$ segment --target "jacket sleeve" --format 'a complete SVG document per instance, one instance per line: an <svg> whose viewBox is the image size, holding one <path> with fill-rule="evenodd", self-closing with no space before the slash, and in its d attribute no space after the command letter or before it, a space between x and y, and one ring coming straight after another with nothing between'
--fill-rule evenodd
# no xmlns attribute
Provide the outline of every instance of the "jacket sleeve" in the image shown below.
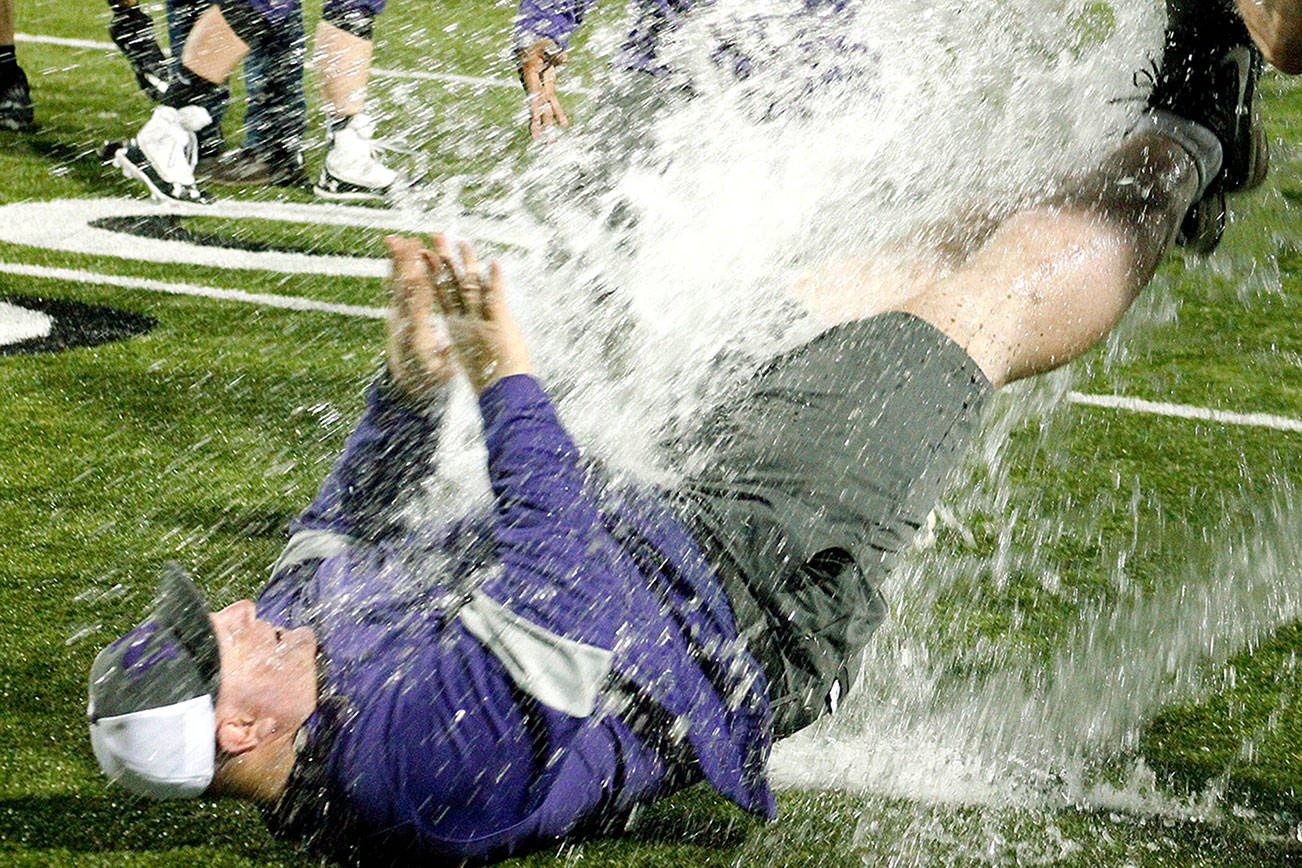
<svg viewBox="0 0 1302 868"><path fill-rule="evenodd" d="M585 671L581 681L590 682L606 667L617 631L625 620L628 601L620 583L629 575L629 555L621 551L606 530L591 494L583 461L538 381L528 376L512 376L496 382L478 398L488 453L488 472L495 499L495 533L500 570L483 584L480 613L494 623L515 622L510 632L523 640L529 631L534 639L551 637L566 671Z"/></svg>
<svg viewBox="0 0 1302 868"><path fill-rule="evenodd" d="M551 39L560 51L567 49L572 36L582 22L587 12L596 0L520 0L514 23L513 40L515 49L523 49L544 38Z"/></svg>
<svg viewBox="0 0 1302 868"><path fill-rule="evenodd" d="M363 416L347 439L342 455L337 459L316 496L292 526L292 538L308 531L376 542L390 530L394 506L430 472L446 407L446 394L428 409L412 407L390 382L386 371L369 386Z"/></svg>

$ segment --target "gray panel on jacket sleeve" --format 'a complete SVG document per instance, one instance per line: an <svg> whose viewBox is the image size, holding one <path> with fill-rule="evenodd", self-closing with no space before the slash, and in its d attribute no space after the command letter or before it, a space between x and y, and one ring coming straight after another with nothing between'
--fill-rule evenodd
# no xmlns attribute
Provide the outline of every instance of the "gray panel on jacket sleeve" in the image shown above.
<svg viewBox="0 0 1302 868"><path fill-rule="evenodd" d="M272 569L272 576L277 575L283 570L313 559L325 559L346 549L353 541L352 537L331 531L316 529L298 531L292 536Z"/></svg>
<svg viewBox="0 0 1302 868"><path fill-rule="evenodd" d="M457 613L464 626L500 661L519 688L545 705L574 717L588 717L595 711L599 689L611 668L614 653L609 650L565 638L519 616L481 592L476 592Z"/></svg>

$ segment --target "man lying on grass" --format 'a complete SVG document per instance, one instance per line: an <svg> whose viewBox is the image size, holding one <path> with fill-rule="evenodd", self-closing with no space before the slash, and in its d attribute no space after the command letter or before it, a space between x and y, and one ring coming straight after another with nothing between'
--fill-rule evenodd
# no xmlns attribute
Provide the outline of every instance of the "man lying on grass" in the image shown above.
<svg viewBox="0 0 1302 868"><path fill-rule="evenodd" d="M157 606L146 620L98 655L90 676L92 746L107 776L127 789L153 797L234 796L259 803L272 830L342 862L483 862L564 839L618 828L633 808L699 780L761 817L775 812L765 768L771 742L833 709L854 680L861 649L885 608L877 584L927 513L994 388L1066 363L1106 335L1149 279L1186 219L1223 191L1260 176L1248 34L1239 26L1213 28L1222 43L1168 54L1148 110L1113 154L1042 204L1002 223L958 267L869 296L882 302L768 363L712 414L684 450L707 449L711 460L672 490L617 486L586 462L558 420L504 299L502 271L493 263L483 276L471 246L391 237L392 275L387 368L370 390L364 415L316 498L295 523L290 541L260 596L213 613L179 567L166 569ZM449 382L460 371L477 391L494 502L488 511L434 529L398 525L393 508L430 471ZM1185 234L1219 227L1200 217Z"/></svg>

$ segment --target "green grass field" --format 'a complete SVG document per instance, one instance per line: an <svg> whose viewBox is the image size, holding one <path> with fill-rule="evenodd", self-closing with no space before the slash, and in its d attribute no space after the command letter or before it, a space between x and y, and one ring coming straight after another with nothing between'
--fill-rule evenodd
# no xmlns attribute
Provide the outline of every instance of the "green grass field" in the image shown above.
<svg viewBox="0 0 1302 868"><path fill-rule="evenodd" d="M899 605L893 636L912 635L946 652L937 694L955 697L1003 672L1097 690L1098 702L1129 701L1138 718L1080 753L1091 780L1134 786L1136 763L1151 771L1149 809L1085 796L1034 806L921 798L858 788L781 791L779 821L758 825L698 786L649 810L621 837L570 845L508 863L535 866L829 866L862 865L1271 866L1302 863L1302 622L1302 543L1292 505L1302 481L1302 433L1094 407L1059 400L1013 424L993 469L978 461L950 501L961 522L940 524L937 543L906 564L914 586L932 590ZM0 296L23 295L107 305L151 317L157 326L140 337L57 353L0 356L0 542L0 865L300 865L313 861L267 836L255 810L233 804L140 805L105 788L90 752L84 717L86 674L95 651L140 617L160 562L175 557L193 568L219 605L255 592L282 544L287 521L306 503L342 443L383 344L374 319L148 292L80 278L22 275L0 269ZM1273 75L1262 84L1275 161L1267 187L1239 205L1228 241L1209 263L1174 256L1119 337L1069 372L1072 390L1302 420L1302 88ZM136 194L95 160L97 144L135 128L149 110L119 56L102 50L20 41L19 57L32 79L41 127L34 135L0 134L0 203ZM517 89L380 78L374 88L382 103L430 105L416 137L431 177L456 176L468 197L487 202L493 191L481 178L494 163L525 158L527 146ZM377 64L383 68L512 78L503 50L514 4L424 3L392 0L389 20L426 23L377 44ZM130 258L127 240L121 258L0 243L0 262L370 306L383 304L381 281L162 264ZM191 233L297 244L326 255L378 249L381 230L204 217L185 222ZM104 41L105 5L26 2L20 32ZM1181 602L1210 588L1214 602L1203 619L1180 623ZM598 60L578 54L569 79L582 84L598 73ZM1080 624L1094 625L1098 643L1081 643Z"/></svg>

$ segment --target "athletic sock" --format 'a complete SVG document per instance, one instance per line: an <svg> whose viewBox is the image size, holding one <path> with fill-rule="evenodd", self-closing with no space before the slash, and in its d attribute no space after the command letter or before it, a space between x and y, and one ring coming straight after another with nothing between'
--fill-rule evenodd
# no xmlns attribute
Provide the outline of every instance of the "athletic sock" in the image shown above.
<svg viewBox="0 0 1302 868"><path fill-rule="evenodd" d="M333 139L335 134L347 126L352 119L353 115L344 115L330 114L327 119L328 138Z"/></svg>
<svg viewBox="0 0 1302 868"><path fill-rule="evenodd" d="M189 105L207 105L221 97L225 89L223 85L212 82L181 65L177 69L174 80L164 96L164 104L179 109Z"/></svg>
<svg viewBox="0 0 1302 868"><path fill-rule="evenodd" d="M1172 140L1188 153L1195 162L1199 176L1199 189L1195 201L1201 199L1212 181L1220 171L1223 158L1223 149L1219 140L1211 130L1197 123L1162 109L1152 109L1142 116L1132 132L1154 131Z"/></svg>

